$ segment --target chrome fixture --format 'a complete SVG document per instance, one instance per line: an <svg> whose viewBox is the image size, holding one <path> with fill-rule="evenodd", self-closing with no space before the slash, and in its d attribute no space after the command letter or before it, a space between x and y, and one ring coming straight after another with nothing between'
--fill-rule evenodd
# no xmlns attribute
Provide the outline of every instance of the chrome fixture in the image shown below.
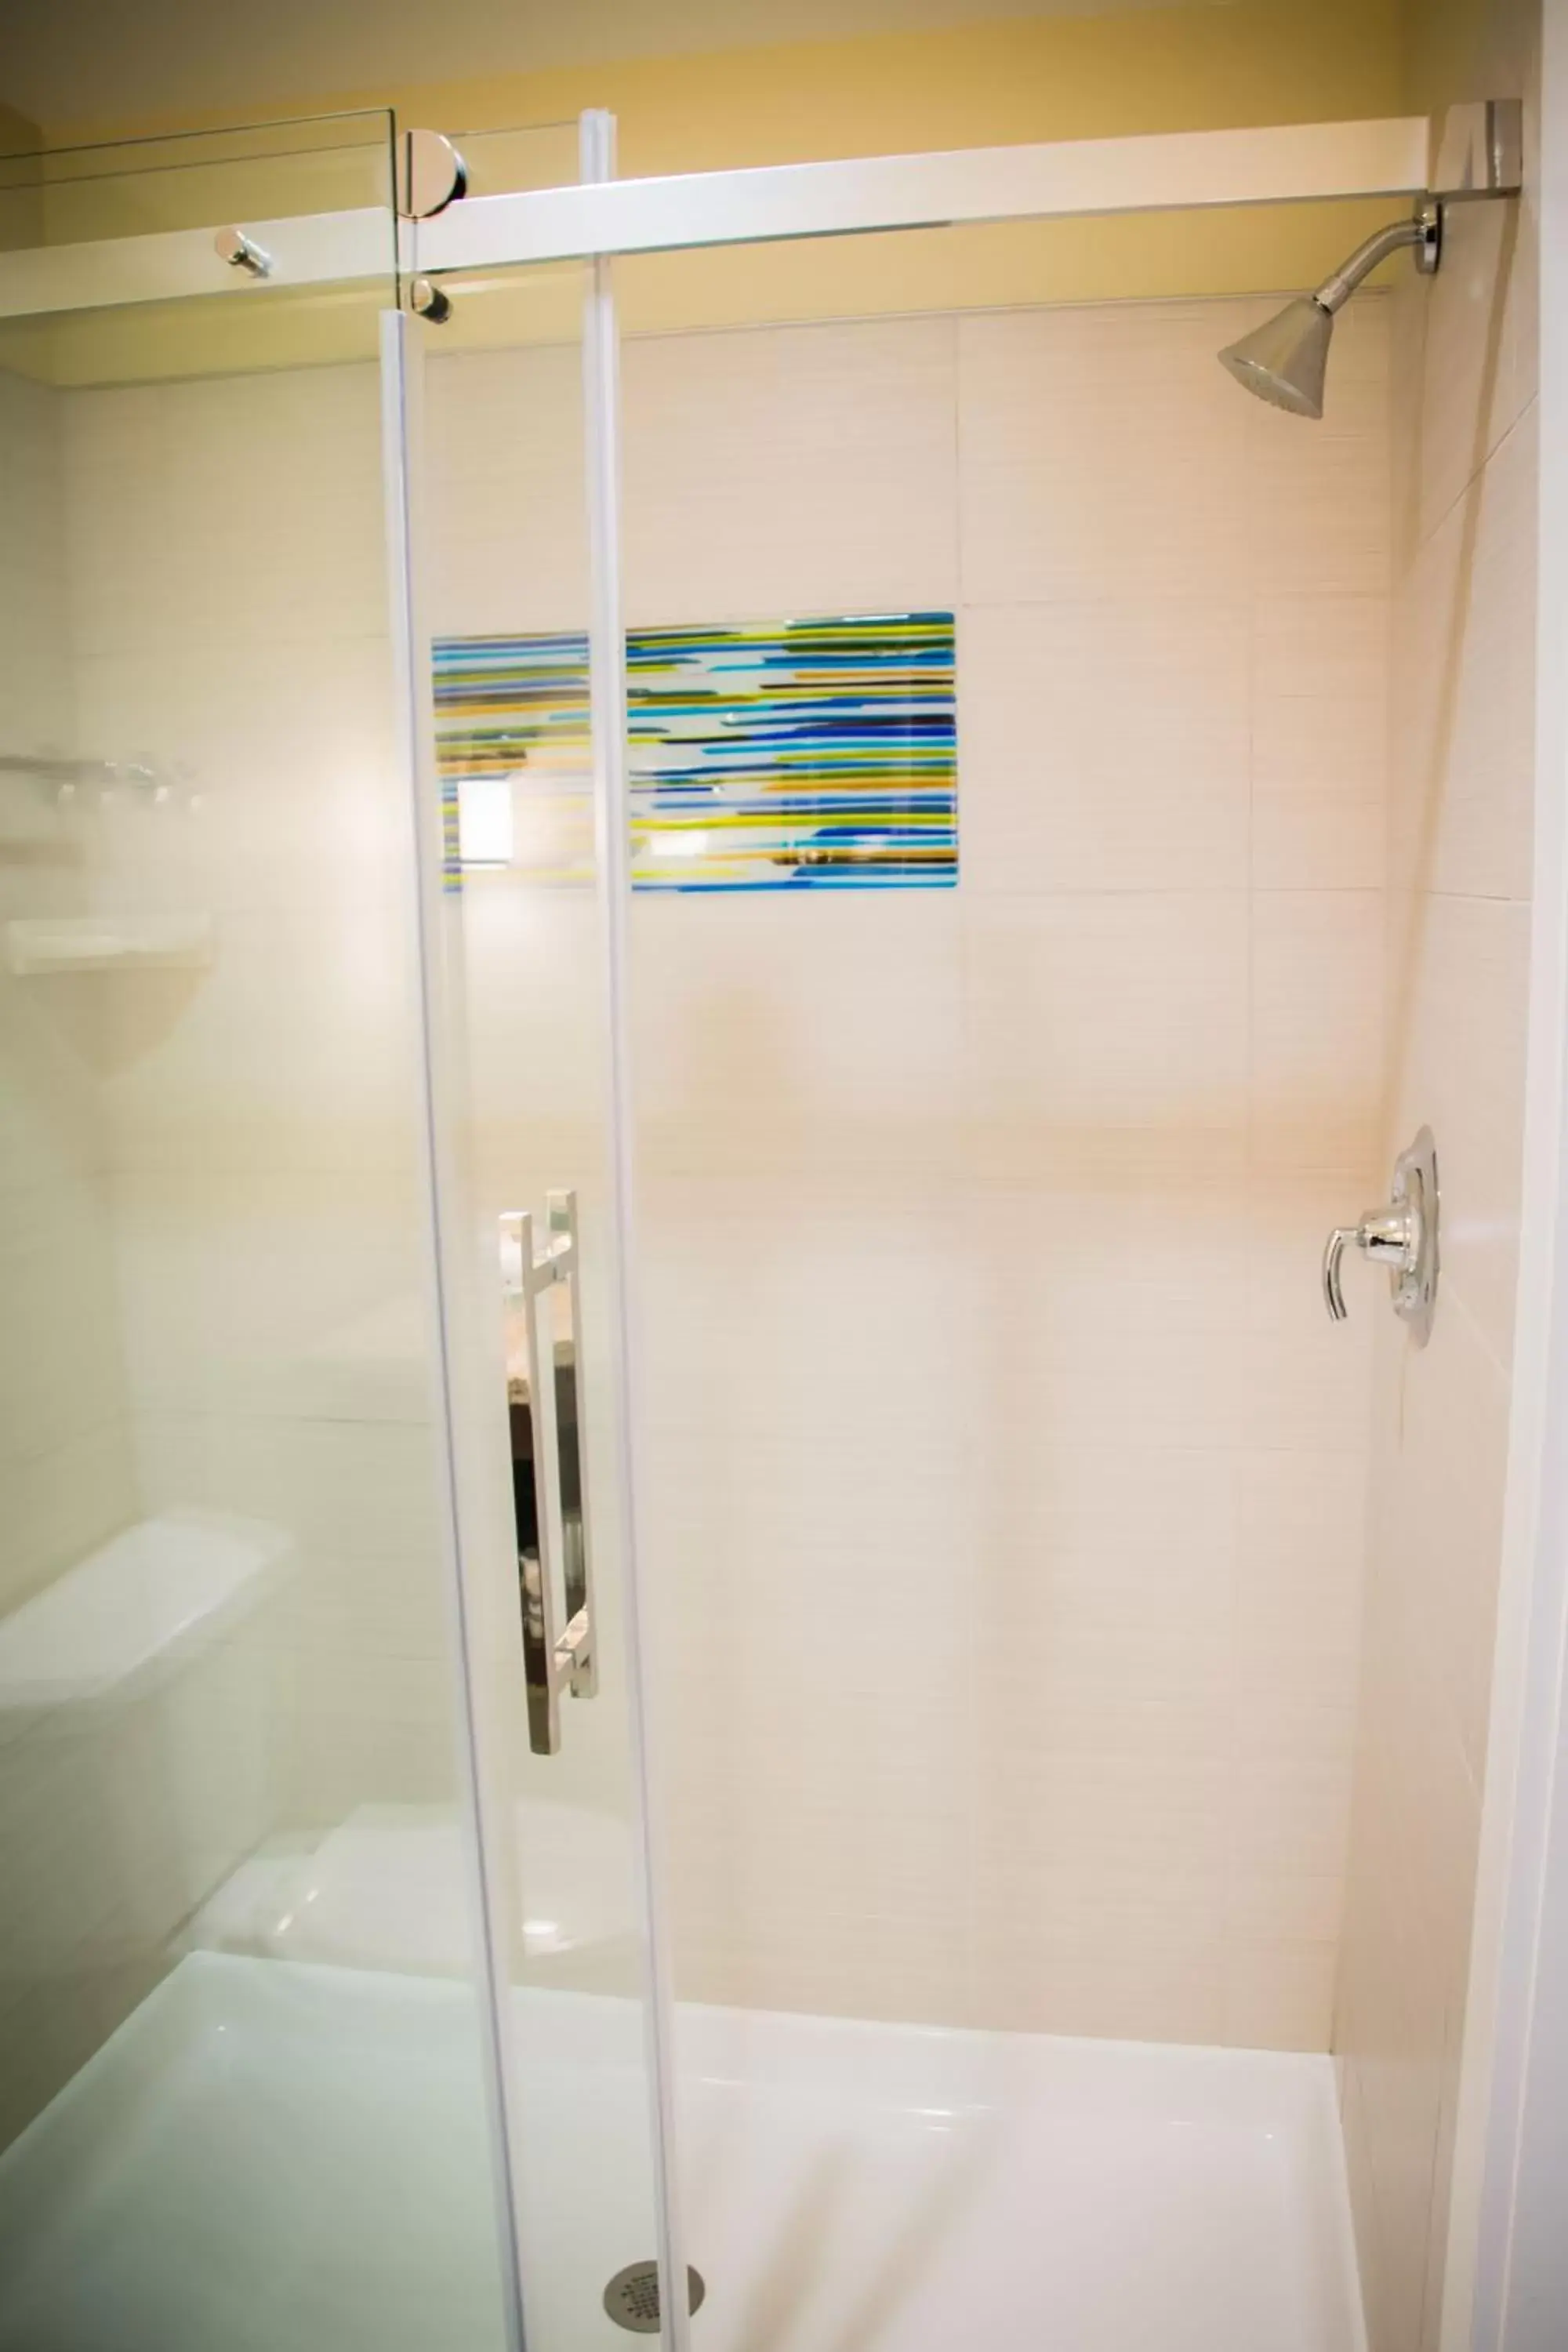
<svg viewBox="0 0 1568 2352"><path fill-rule="evenodd" d="M396 142L396 202L398 213L405 219L416 221L434 217L467 193L468 178L466 163L451 141L437 131L416 128L399 134Z"/></svg>
<svg viewBox="0 0 1568 2352"><path fill-rule="evenodd" d="M1376 266L1394 251L1413 247L1417 270L1429 276L1438 268L1442 240L1442 207L1429 201L1414 218L1394 223L1370 237L1311 294L1296 298L1273 318L1219 353L1220 362L1245 388L1269 404L1311 419L1321 419L1325 373L1335 315Z"/></svg>
<svg viewBox="0 0 1568 2352"><path fill-rule="evenodd" d="M560 1698L566 1690L578 1698L594 1696L597 1680L581 1366L583 1360L579 1289L580 1247L574 1192L547 1193L548 1243L536 1252L530 1212L504 1213L500 1221L502 1295L508 1308L521 1308L527 1349L527 1374L508 1374L508 1406L512 1433L513 1491L530 1742L534 1753L556 1753L561 1745ZM567 1285L570 1337L563 1348L555 1339L552 1292L557 1284Z"/></svg>
<svg viewBox="0 0 1568 2352"><path fill-rule="evenodd" d="M217 231L214 240L215 248L219 257L230 266L258 278L268 276L273 266L270 255L236 226Z"/></svg>
<svg viewBox="0 0 1568 2352"><path fill-rule="evenodd" d="M422 276L414 278L409 286L409 307L417 315L433 324L444 324L450 319L452 309L450 299L431 278Z"/></svg>
<svg viewBox="0 0 1568 2352"><path fill-rule="evenodd" d="M1523 107L1521 99L1463 101L1447 109L1440 123L1433 121L1429 189L1437 197L1458 200L1515 194L1521 191L1523 174Z"/></svg>
<svg viewBox="0 0 1568 2352"><path fill-rule="evenodd" d="M1346 1320L1347 1311L1342 1286L1342 1263L1346 1249L1353 1245L1373 1261L1388 1265L1394 1311L1410 1325L1416 1345L1425 1346L1430 1335L1438 1276L1439 1192L1435 1142L1430 1129L1425 1126L1395 1162L1389 1202L1364 1213L1356 1226L1337 1228L1329 1236L1322 1261L1322 1288L1327 1311L1333 1321Z"/></svg>

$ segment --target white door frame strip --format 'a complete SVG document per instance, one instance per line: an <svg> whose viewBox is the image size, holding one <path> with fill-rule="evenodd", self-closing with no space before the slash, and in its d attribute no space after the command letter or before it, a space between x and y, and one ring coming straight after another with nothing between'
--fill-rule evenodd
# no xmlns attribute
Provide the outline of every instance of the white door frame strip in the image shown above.
<svg viewBox="0 0 1568 2352"><path fill-rule="evenodd" d="M592 596L589 636L592 762L601 923L600 975L605 1000L609 1205L613 1261L604 1271L614 1330L610 1370L615 1397L612 1468L621 1532L623 1637L626 1645L627 1725L633 1761L633 1825L638 1903L645 1950L644 2022L659 2277L686 2283L687 2266L677 2149L674 1979L655 1804L658 1793L643 1552L639 1429L640 1354L636 1301L634 1124L631 1047L629 794L621 527L619 339L610 261L596 257L584 283L583 373L584 442ZM608 111L589 110L580 121L580 168L586 185L608 184L615 170L616 122ZM682 2290L661 2295L660 2352L690 2352L689 2297Z"/></svg>
<svg viewBox="0 0 1568 2352"><path fill-rule="evenodd" d="M612 257L622 254L988 222L1417 194L1428 184L1429 122L1421 117L1158 134L785 165L585 184L466 199L404 232L404 265L422 274ZM207 295L260 298L269 288L321 286L382 276L392 263L389 214L371 208L0 253L0 320ZM251 278L219 257L214 238L237 226L271 261L266 278Z"/></svg>

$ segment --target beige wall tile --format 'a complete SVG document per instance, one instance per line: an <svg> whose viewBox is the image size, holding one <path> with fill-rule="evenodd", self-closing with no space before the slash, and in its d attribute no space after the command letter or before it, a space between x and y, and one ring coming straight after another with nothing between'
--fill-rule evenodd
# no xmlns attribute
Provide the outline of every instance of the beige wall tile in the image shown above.
<svg viewBox="0 0 1568 2352"><path fill-rule="evenodd" d="M960 320L962 580L965 604L1077 598L1177 597L1224 600L1252 581L1252 557L1245 425L1234 385L1215 364L1215 351L1251 322L1248 306L1199 303L1095 307L968 318Z"/></svg>
<svg viewBox="0 0 1568 2352"><path fill-rule="evenodd" d="M603 999L598 963L601 914L595 892L532 886L516 874L486 876L465 897L463 932L465 995L472 1097L486 1135L510 1150L513 1186L520 1185L543 1149L541 1139L571 1132L590 1144L601 1139L606 1096ZM639 1004L647 992L641 922L645 901L635 911L636 994Z"/></svg>
<svg viewBox="0 0 1568 2352"><path fill-rule="evenodd" d="M1431 896L1421 901L1405 965L1392 974L1391 1045L1394 1055L1394 1115L1400 1142L1422 1121L1431 1126L1437 1141L1443 1200L1442 1249L1445 1282L1464 1302L1500 1366L1510 1362L1516 1288L1530 925L1529 906L1515 901Z"/></svg>
<svg viewBox="0 0 1568 2352"><path fill-rule="evenodd" d="M433 358L427 373L429 597L434 629L443 635L586 629L589 609L588 543L583 448L584 404L580 348L570 343L516 351L469 352Z"/></svg>
<svg viewBox="0 0 1568 2352"><path fill-rule="evenodd" d="M47 1450L67 1433L99 1426L126 1411L124 1365L106 1308L113 1294L107 1190L102 1178L88 1175L72 1183L40 1187L10 1198L0 1243L0 1460L14 1462Z"/></svg>
<svg viewBox="0 0 1568 2352"><path fill-rule="evenodd" d="M1247 902L1241 892L1160 892L980 899L966 909L964 929L969 1118L985 1137L1015 1136L1064 1168L1235 1164L1243 1151L1246 1124Z"/></svg>
<svg viewBox="0 0 1568 2352"><path fill-rule="evenodd" d="M1237 1937L1226 1961L1224 2042L1243 2047L1321 2051L1330 2032L1338 1946L1335 1935L1314 1942L1287 1943L1272 1938L1255 1943Z"/></svg>
<svg viewBox="0 0 1568 2352"><path fill-rule="evenodd" d="M1423 539L1432 533L1486 462L1533 394L1531 235L1515 205L1448 207L1443 264L1426 289L1426 353L1419 425L1422 457L1419 529Z"/></svg>
<svg viewBox="0 0 1568 2352"><path fill-rule="evenodd" d="M1259 401L1246 404L1246 478L1250 497L1247 583L1259 594L1382 596L1389 587L1392 516L1388 446L1388 306L1375 295L1346 310L1336 324L1323 419L1314 425Z"/></svg>
<svg viewBox="0 0 1568 2352"><path fill-rule="evenodd" d="M1398 612L1394 672L1400 720L1394 738L1395 875L1405 889L1520 899L1529 897L1532 812L1536 425L1532 409L1510 430L1489 464L1452 505L1415 557Z"/></svg>
<svg viewBox="0 0 1568 2352"><path fill-rule="evenodd" d="M1237 1640L1244 1654L1255 1652L1278 1670L1311 1673L1318 1664L1352 1665L1359 1656L1363 1593L1363 1560L1366 1464L1363 1446L1344 1452L1268 1451L1249 1454L1238 1466ZM1268 1688L1270 1680L1259 1671L1258 1683Z"/></svg>
<svg viewBox="0 0 1568 2352"><path fill-rule="evenodd" d="M1427 1120L1437 1136L1442 1187L1442 1273L1437 1318L1424 1352L1385 1318L1378 1328L1368 1570L1352 1840L1335 2021L1352 2203L1373 2352L1426 2352L1439 2341L1452 2155L1500 1552L1516 1276L1533 803L1534 190L1518 205L1449 209L1444 262L1434 280L1402 284L1394 304L1399 565L1394 604L1388 970L1391 1145ZM1530 5L1465 12L1479 44L1464 70L1500 89L1520 87L1539 13ZM1429 102L1463 93L1451 73ZM1527 36L1510 67L1500 54L1521 30Z"/></svg>
<svg viewBox="0 0 1568 2352"><path fill-rule="evenodd" d="M727 1186L713 1180L647 1221L647 1412L656 1430L704 1431L711 1441L741 1432L787 1441L798 1448L840 1441L846 1474L889 1431L904 1458L953 1427L952 1399L945 1373L964 1318L969 1284L942 1277L962 1241L962 1197L916 1178L900 1195L880 1182L875 1194L784 1179L767 1191L748 1175Z"/></svg>
<svg viewBox="0 0 1568 2352"><path fill-rule="evenodd" d="M0 973L0 1031L5 1055L0 1097L0 1198L10 1199L46 1186L101 1173L106 1164L105 1125L100 1094L103 1030L101 1007L82 991L68 988L42 995L37 985L6 972ZM67 866L46 892L41 910L31 889L6 894L8 913L70 914L83 909L83 881Z"/></svg>
<svg viewBox="0 0 1568 2352"><path fill-rule="evenodd" d="M207 665L229 647L241 626L247 647L304 647L322 636L384 634L385 622L377 377L373 366L348 366L168 384L147 405L110 415L125 396L114 390L73 394L66 408L67 524L75 636L84 651L160 651ZM301 562L300 550L331 547L331 562Z"/></svg>
<svg viewBox="0 0 1568 2352"><path fill-rule="evenodd" d="M1446 1299L1444 1345L1408 1354L1398 1367L1400 1421L1383 1457L1384 1474L1394 1479L1386 1525L1390 1579L1396 1578L1413 1656L1424 1661L1479 1790L1484 1774L1509 1426L1510 1380L1494 1358L1459 1297Z"/></svg>
<svg viewBox="0 0 1568 2352"><path fill-rule="evenodd" d="M658 1163L699 1171L734 1147L799 1164L888 1164L890 1175L911 1148L925 1169L951 1160L957 1139L952 1115L963 1084L963 1025L960 912L955 895L943 891L649 898L634 909L638 1112Z"/></svg>
<svg viewBox="0 0 1568 2352"><path fill-rule="evenodd" d="M1258 889L1376 889L1384 882L1388 606L1384 598L1261 593L1253 606L1252 804L1252 882Z"/></svg>
<svg viewBox="0 0 1568 2352"><path fill-rule="evenodd" d="M1442 541L1460 540L1451 560L1464 584L1464 625L1450 630L1455 694L1432 880L1436 890L1518 898L1530 897L1534 732L1536 488L1539 460L1536 414L1532 407L1520 418L1488 464L1476 498L1473 546L1465 547L1471 502L1464 500L1444 520Z"/></svg>
<svg viewBox="0 0 1568 2352"><path fill-rule="evenodd" d="M682 1984L714 1997L1071 2031L1323 2042L1344 1861L1358 1632L1370 1318L1331 1331L1316 1289L1322 1235L1371 1186L1380 1069L1383 690L1386 521L1374 494L1386 352L1378 328L1344 340L1343 446L1321 463L1309 438L1258 444L1213 356L1252 310L1234 304L960 321L962 885L952 899L648 901L635 909L652 1557L670 1641L678 1946ZM723 386L725 449L762 435L797 375L808 429L822 395L810 339L781 331L732 358L720 336L657 357L700 417ZM866 368L905 450L931 389L879 374L886 353L845 341L834 364ZM1258 596L1247 517L1272 467L1296 505ZM848 1663L826 1653L798 1605L803 1559L864 1636ZM860 559L826 533L809 603L843 604ZM646 610L661 617L685 594L684 553L657 569L650 533ZM1154 386L1175 383L1158 450L1142 426ZM1258 1186L1247 1147L1272 1114L1270 1181ZM701 591L726 611L741 553Z"/></svg>
<svg viewBox="0 0 1568 2352"><path fill-rule="evenodd" d="M1247 1437L1254 1402L1248 1377L1247 1245L1237 1246L1234 1199L1219 1187L1101 1186L1091 1181L978 1200L975 1243L984 1340L994 1363L984 1393L993 1443L1021 1448L1010 1470L1005 1456L996 1475L1010 1476L1018 1496L1042 1445L1105 1444L1127 1430L1149 1445L1237 1445Z"/></svg>
<svg viewBox="0 0 1568 2352"><path fill-rule="evenodd" d="M1372 1169L1382 1124L1384 1091L1384 908L1379 892L1273 891L1255 895L1252 904L1251 1150L1255 1166L1268 1169Z"/></svg>
<svg viewBox="0 0 1568 2352"><path fill-rule="evenodd" d="M629 622L659 625L847 611L952 607L957 593L957 530L953 497L955 324L941 318L636 341L627 345L623 377L626 593Z"/></svg>
<svg viewBox="0 0 1568 2352"><path fill-rule="evenodd" d="M959 740L963 885L967 893L1243 887L1248 877L1248 655L1247 606L1232 604L1046 604L972 608L961 619Z"/></svg>

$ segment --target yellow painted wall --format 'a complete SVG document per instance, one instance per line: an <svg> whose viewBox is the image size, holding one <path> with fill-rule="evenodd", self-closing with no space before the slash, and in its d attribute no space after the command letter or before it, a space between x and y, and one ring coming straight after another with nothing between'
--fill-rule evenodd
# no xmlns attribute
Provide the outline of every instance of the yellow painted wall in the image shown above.
<svg viewBox="0 0 1568 2352"><path fill-rule="evenodd" d="M9 106L0 103L0 155L8 156L33 152L41 142L40 134L37 126Z"/></svg>
<svg viewBox="0 0 1568 2352"><path fill-rule="evenodd" d="M1458 100L1522 95L1528 85L1541 9L1525 0L1401 0L1401 74L1408 107L1411 111L1434 111Z"/></svg>
<svg viewBox="0 0 1568 2352"><path fill-rule="evenodd" d="M35 184L36 173L31 160L41 146L41 135L37 126L15 110L0 102L0 250L28 247L41 240L43 233L42 210Z"/></svg>
<svg viewBox="0 0 1568 2352"><path fill-rule="evenodd" d="M1398 112L1403 103L1400 0L1237 0L1237 5L1162 8L1113 16L1011 19L950 29L711 54L637 58L551 72L405 88L366 82L352 92L300 86L298 110L392 104L407 118L450 129L571 120L585 106L609 106L621 121L622 171L637 174L861 153ZM50 143L190 127L168 121L50 124Z"/></svg>

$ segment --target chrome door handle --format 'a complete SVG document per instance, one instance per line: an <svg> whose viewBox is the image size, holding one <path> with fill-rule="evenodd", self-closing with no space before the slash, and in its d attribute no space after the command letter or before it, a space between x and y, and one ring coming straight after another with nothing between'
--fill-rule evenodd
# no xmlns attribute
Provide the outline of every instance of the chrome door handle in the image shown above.
<svg viewBox="0 0 1568 2352"><path fill-rule="evenodd" d="M1329 1235L1323 1255L1321 1276L1324 1303L1331 1319L1342 1322L1348 1315L1342 1284L1344 1252L1352 1246L1389 1268L1392 1302L1395 1312L1411 1326L1417 1343L1424 1346L1430 1333L1438 1272L1438 1188L1435 1144L1429 1129L1423 1128L1411 1146L1397 1158L1388 1203L1365 1213L1356 1225L1335 1228Z"/></svg>
<svg viewBox="0 0 1568 2352"><path fill-rule="evenodd" d="M557 1753L561 1744L561 1696L593 1696L597 1685L579 1295L580 1246L574 1192L547 1194L547 1242L536 1249L532 1213L508 1212L500 1220L503 1300L520 1317L526 1337L527 1371L508 1381L509 1408L525 1409L529 1435L528 1454L519 1457L514 1439L514 1502L520 1458L531 1465L535 1539L531 1551L525 1547L520 1509L517 1559L531 1746L538 1753ZM569 1334L563 1355L556 1341L553 1296L563 1284L569 1304Z"/></svg>

